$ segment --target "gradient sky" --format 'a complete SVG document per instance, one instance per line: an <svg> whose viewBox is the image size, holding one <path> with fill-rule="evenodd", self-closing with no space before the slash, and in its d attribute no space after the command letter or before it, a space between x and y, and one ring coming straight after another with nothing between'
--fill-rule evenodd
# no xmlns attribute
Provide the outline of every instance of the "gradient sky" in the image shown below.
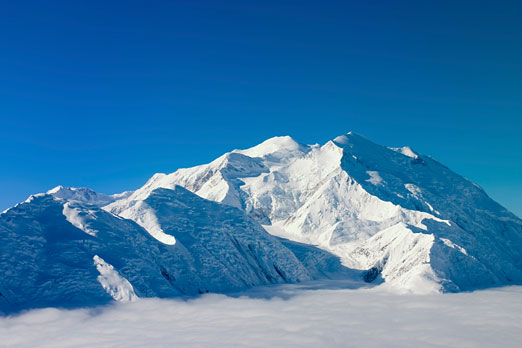
<svg viewBox="0 0 522 348"><path fill-rule="evenodd" d="M409 145L481 185L496 200L522 217L522 1L313 1L0 1L0 211L26 198L30 193L43 192L57 185L90 187L100 192L113 193L140 187L154 172L171 172L178 168L205 163L234 148L247 148L275 135L290 135L302 143L321 143L352 130L388 147Z"/></svg>

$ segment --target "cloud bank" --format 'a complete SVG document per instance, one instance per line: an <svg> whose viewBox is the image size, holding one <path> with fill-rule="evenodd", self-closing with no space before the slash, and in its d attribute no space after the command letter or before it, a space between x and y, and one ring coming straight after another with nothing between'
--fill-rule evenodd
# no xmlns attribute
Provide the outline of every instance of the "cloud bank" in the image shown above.
<svg viewBox="0 0 522 348"><path fill-rule="evenodd" d="M522 287L508 287L500 289L454 294L421 296L392 294L371 290L298 290L286 299L275 297L270 299L246 297L237 298L213 294L189 301L176 300L142 299L136 302L108 306L94 309L64 310L51 308L31 311L15 316L0 318L0 335L2 347L173 347L226 347L237 346L260 347L438 347L518 347L522 338Z"/></svg>

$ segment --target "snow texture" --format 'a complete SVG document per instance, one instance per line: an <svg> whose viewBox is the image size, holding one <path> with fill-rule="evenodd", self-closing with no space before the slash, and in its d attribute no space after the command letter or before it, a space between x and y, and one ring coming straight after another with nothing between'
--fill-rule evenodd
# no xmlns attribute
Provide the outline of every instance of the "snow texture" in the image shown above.
<svg viewBox="0 0 522 348"><path fill-rule="evenodd" d="M74 202L66 202L63 206L63 210L62 212L68 222L69 222L74 226L88 234L94 236L96 236L97 231L89 227L88 226L88 221L96 219L95 211L86 209L82 209L81 207L75 206Z"/></svg>
<svg viewBox="0 0 522 348"><path fill-rule="evenodd" d="M97 278L105 291L115 300L119 302L129 302L137 300L138 298L135 294L132 286L127 279L120 276L113 266L107 263L96 254L93 258L96 268L100 274Z"/></svg>
<svg viewBox="0 0 522 348"><path fill-rule="evenodd" d="M133 221L113 215L96 206L75 201L67 202L47 194L36 197L11 209L0 217L0 268L5 272L0 281L0 312L12 313L23 309L54 306L70 308L97 305L116 300L132 299L134 294L139 297L189 297L208 292L233 292L260 285L283 283L296 283L318 278L337 277L333 272L360 279L360 272L351 272L341 265L336 257L310 246L294 247L307 260L317 259L321 263L302 262L277 238L270 235L258 224L239 209L203 199L179 186L173 190L161 189L154 190L145 202L158 217L158 223L164 232L177 240L175 245L161 242Z"/></svg>

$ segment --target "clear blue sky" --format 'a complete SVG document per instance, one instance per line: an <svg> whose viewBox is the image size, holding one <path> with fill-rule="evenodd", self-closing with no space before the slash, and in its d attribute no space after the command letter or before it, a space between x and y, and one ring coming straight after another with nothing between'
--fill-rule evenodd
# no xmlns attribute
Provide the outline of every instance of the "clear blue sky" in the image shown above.
<svg viewBox="0 0 522 348"><path fill-rule="evenodd" d="M0 1L0 211L26 198L30 193L43 192L57 185L86 186L107 194L140 187L154 172L171 172L178 168L205 163L234 148L246 148L274 135L290 135L302 143L320 143L351 130L365 135L377 143L390 146L410 145L419 152L431 155L455 171L480 184L495 199L522 217L522 2L516 1L161 1Z"/></svg>

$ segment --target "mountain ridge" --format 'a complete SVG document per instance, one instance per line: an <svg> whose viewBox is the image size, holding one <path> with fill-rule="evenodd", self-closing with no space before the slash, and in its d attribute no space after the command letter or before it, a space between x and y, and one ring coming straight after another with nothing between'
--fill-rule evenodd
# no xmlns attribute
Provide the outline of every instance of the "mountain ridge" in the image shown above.
<svg viewBox="0 0 522 348"><path fill-rule="evenodd" d="M25 309L51 306L71 308L103 304L113 301L128 301L143 297L191 297L208 292L236 292L253 286L283 283L297 283L310 280L334 278L340 273L345 278L360 278L360 272L351 273L335 261L335 257L312 247L298 249L304 257L319 260L318 265L302 263L277 237L272 236L239 209L201 198L178 185L174 190L158 188L147 197L146 204L159 216L158 223L167 236L172 236L176 243L162 241L133 221L110 213L93 204L54 197L50 194L39 194L16 206L0 216L0 266L6 273L0 281L0 312L10 313ZM73 218L69 210L76 211Z"/></svg>
<svg viewBox="0 0 522 348"><path fill-rule="evenodd" d="M515 246L521 246L520 240L522 223L519 219L491 199L479 186L460 176L430 157L418 153L407 147L395 149L378 145L363 136L350 132L320 145L303 145L289 137L274 137L247 150L234 150L207 164L162 175L159 179L155 176L145 185L126 198L108 205L106 209L117 213L155 187L183 186L203 197L241 208L260 223L275 226L284 231L284 237L300 242L316 245L341 257L345 265L352 268L379 267L383 265L384 276L390 284L397 277L394 287L401 288L404 281L399 279L405 270L398 265L386 266L385 260L390 260L386 253L363 252L376 255L369 259L360 255L374 236L397 225L396 229L410 231L418 243L423 237L414 234L428 230L423 221L430 221L430 227L438 235L430 243L422 262L436 264L439 269L426 278L434 279L432 287L421 291L453 291L470 289L481 284L500 284L511 279L506 273L516 273L516 279L520 278L520 254ZM452 253L475 248L467 257L475 261L479 255L482 272L471 279L446 279L449 273L453 278L456 271L447 263L431 263L430 258L435 252L447 256ZM488 256L487 250L493 249L495 254L507 251L497 245L503 242L487 235L486 230L500 230L505 228L512 239L508 246L509 260L495 261L496 257ZM481 245L477 240L489 245L478 250L473 245ZM404 290L417 292L416 286L411 285ZM443 223L446 227L436 227L437 223Z"/></svg>
<svg viewBox="0 0 522 348"><path fill-rule="evenodd" d="M420 293L467 291L485 287L522 283L522 220L491 199L482 188L433 159L407 147L389 149L351 131L321 145L304 145L287 136L271 138L249 149L228 152L207 164L154 175L139 189L113 195L99 194L87 188L67 188L59 186L43 194L37 194L0 214L0 234L4 247L0 262L9 274L0 284L0 306L13 309L29 305L57 305L62 297L70 305L85 303L104 303L112 299L129 300L144 296L166 297L196 295L203 292L224 292L273 283L307 281L317 279L358 279L362 286L378 286L391 291ZM43 255L50 270L40 268L33 255ZM85 278L67 278L74 269ZM60 285L54 288L47 280L57 278ZM12 267L13 262L22 262L23 268ZM16 288L28 288L18 296Z"/></svg>

